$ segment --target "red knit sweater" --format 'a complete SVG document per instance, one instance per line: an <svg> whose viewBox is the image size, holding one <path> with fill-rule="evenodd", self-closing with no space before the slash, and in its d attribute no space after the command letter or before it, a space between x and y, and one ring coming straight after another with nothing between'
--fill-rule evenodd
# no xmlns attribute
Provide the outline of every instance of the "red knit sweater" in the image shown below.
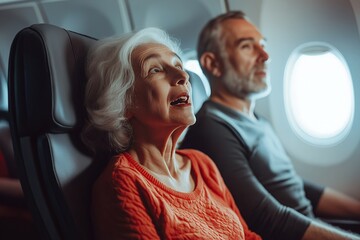
<svg viewBox="0 0 360 240"><path fill-rule="evenodd" d="M193 150L177 150L178 154L184 155L191 160L192 167L191 172L196 184L194 191L190 193L184 193L176 191L164 185L150 174L127 153L120 155L111 161L94 185L92 202L93 222L96 237L101 240L114 239L230 239L262 239L257 235L250 231L240 214L230 193L226 187L214 163L203 153Z"/></svg>

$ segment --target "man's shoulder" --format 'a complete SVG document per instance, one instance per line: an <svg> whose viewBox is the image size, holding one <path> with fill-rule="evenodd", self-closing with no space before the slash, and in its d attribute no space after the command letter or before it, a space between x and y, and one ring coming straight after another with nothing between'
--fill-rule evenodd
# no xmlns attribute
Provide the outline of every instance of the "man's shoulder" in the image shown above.
<svg viewBox="0 0 360 240"><path fill-rule="evenodd" d="M219 143L223 142L227 139L239 138L238 134L236 130L230 123L230 119L221 110L214 106L210 103L204 104L196 116L196 123L192 126L190 126L181 145L181 148L200 148L203 152L204 148L209 148L210 146L219 145Z"/></svg>
<svg viewBox="0 0 360 240"><path fill-rule="evenodd" d="M222 133L229 124L227 120L223 115L220 110L217 109L208 104L204 104L197 114L196 115L196 122L194 125L190 126L187 132L187 135L194 135L192 136L196 138L199 137L212 137L218 133Z"/></svg>
<svg viewBox="0 0 360 240"><path fill-rule="evenodd" d="M196 115L197 122L196 120L195 126L200 126L205 124L212 125L224 124L228 124L232 117L227 113L226 112L222 107L215 103L210 101L206 101Z"/></svg>
<svg viewBox="0 0 360 240"><path fill-rule="evenodd" d="M201 130L217 128L224 130L224 128L234 132L243 132L243 130L249 131L249 129L256 128L258 124L264 125L265 124L269 124L267 120L259 116L259 122L255 123L251 121L243 114L237 111L221 105L207 100L197 114L196 116L197 122L190 128L194 129Z"/></svg>
<svg viewBox="0 0 360 240"><path fill-rule="evenodd" d="M263 136L263 130L269 128L269 123L265 118L258 116L258 121L251 120L242 114L233 110L210 101L206 101L196 116L197 122L189 128L184 140L185 144L183 146L203 145L210 142L219 143L222 141L227 141L231 139L245 145L250 149L255 145L259 137Z"/></svg>

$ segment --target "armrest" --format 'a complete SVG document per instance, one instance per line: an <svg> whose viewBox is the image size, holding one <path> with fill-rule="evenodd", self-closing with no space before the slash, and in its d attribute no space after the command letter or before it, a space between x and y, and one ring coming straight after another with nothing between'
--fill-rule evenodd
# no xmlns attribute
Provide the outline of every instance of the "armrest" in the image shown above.
<svg viewBox="0 0 360 240"><path fill-rule="evenodd" d="M333 219L321 218L321 220L327 223L345 230L360 234L360 221L356 220L351 220L337 219Z"/></svg>

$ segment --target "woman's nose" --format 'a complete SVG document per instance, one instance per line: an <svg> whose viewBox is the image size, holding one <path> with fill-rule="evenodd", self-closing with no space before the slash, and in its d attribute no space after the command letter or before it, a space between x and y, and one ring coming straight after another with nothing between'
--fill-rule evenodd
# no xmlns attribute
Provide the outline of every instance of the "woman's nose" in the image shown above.
<svg viewBox="0 0 360 240"><path fill-rule="evenodd" d="M184 85L188 83L189 81L189 75L186 71L182 69L176 68L176 70L175 81L176 85Z"/></svg>

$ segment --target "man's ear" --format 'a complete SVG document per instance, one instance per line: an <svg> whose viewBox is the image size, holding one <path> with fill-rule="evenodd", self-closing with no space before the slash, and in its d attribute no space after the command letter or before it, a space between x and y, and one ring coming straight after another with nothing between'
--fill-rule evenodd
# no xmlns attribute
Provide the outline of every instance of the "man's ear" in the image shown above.
<svg viewBox="0 0 360 240"><path fill-rule="evenodd" d="M210 73L214 76L216 77L220 77L222 73L221 70L220 64L215 54L211 52L204 52L201 57L200 60L200 64Z"/></svg>

